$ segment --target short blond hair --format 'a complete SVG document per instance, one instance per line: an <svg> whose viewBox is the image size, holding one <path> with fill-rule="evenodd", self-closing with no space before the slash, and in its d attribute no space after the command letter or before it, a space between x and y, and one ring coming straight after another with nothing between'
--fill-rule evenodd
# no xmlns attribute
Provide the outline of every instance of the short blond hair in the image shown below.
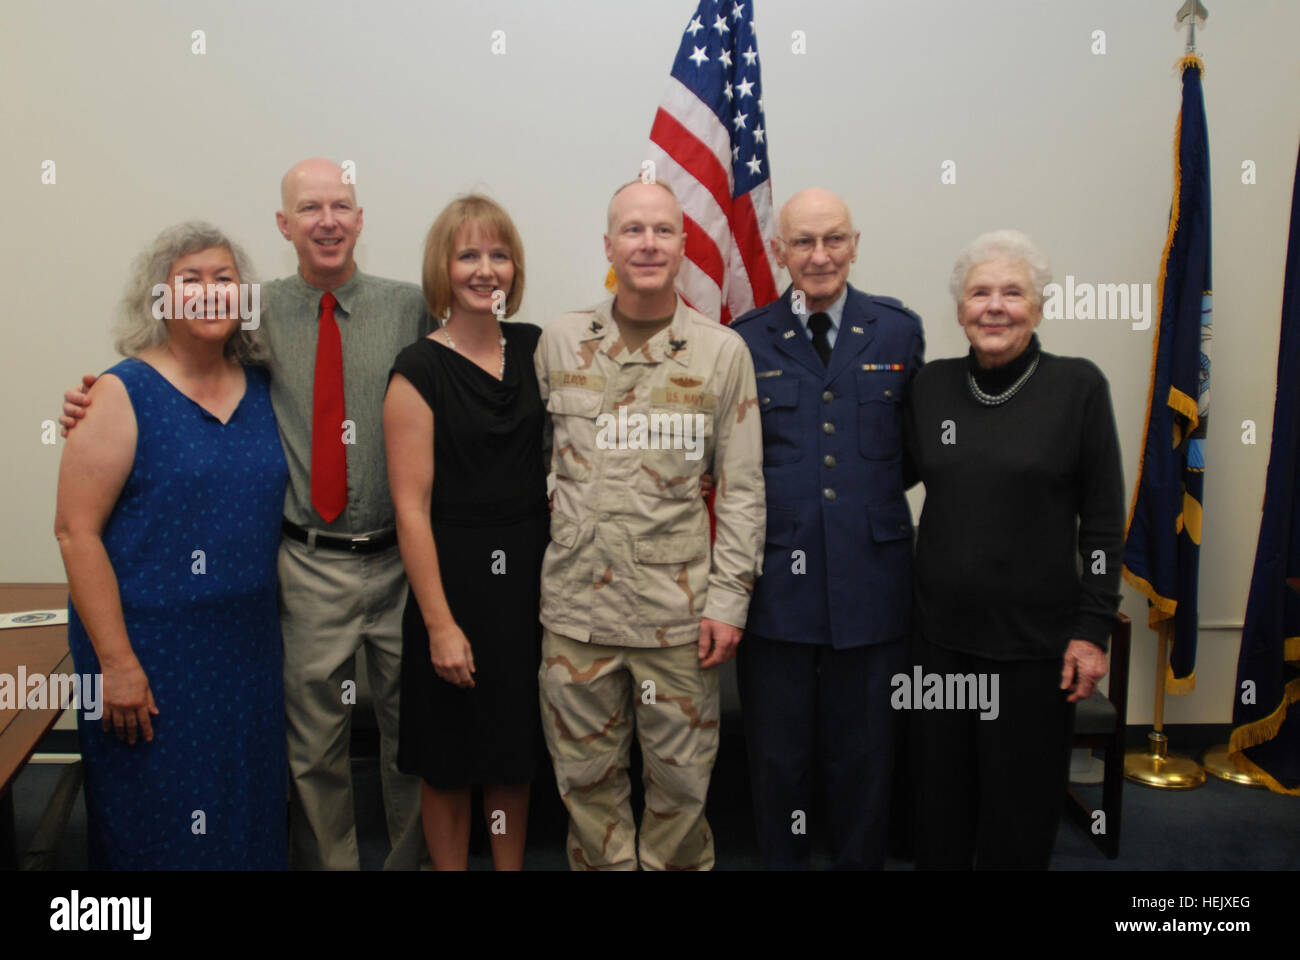
<svg viewBox="0 0 1300 960"><path fill-rule="evenodd" d="M607 230L612 230L614 225L614 205L617 198L625 189L638 184L657 186L668 192L677 207L679 223L683 220L683 215L680 202L675 192L667 182L658 178L647 181L637 178L624 183L616 189L610 199L607 210Z"/></svg>
<svg viewBox="0 0 1300 960"><path fill-rule="evenodd" d="M525 267L522 243L515 225L504 209L490 198L477 194L469 194L457 198L445 207L432 224L426 239L422 273L422 289L427 306L434 317L445 320L449 313L452 301L450 266L457 234L465 224L475 224L496 237L508 248L514 267L514 277L505 302L505 317L513 316L520 308L525 284Z"/></svg>

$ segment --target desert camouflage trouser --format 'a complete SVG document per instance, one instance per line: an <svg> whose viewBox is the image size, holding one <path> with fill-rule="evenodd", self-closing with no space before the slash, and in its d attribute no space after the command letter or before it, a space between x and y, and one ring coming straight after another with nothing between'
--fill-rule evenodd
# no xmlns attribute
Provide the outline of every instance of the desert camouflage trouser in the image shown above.
<svg viewBox="0 0 1300 960"><path fill-rule="evenodd" d="M646 870L711 869L714 863L713 838L703 812L719 736L719 678L717 669L700 670L695 643L664 648L633 648L579 642L544 629L539 677L543 730L554 765L558 788L570 815L567 849L571 869L635 870L638 863L627 770L634 724L642 751L645 810L640 831L639 862Z"/></svg>

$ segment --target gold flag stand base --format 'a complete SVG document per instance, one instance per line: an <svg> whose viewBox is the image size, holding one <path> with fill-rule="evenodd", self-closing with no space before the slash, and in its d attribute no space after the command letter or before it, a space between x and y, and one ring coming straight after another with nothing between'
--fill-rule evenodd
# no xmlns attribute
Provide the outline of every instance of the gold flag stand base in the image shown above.
<svg viewBox="0 0 1300 960"><path fill-rule="evenodd" d="M1154 788L1175 790L1199 787L1205 783L1205 771L1199 764L1187 758L1168 754L1168 736L1153 730L1148 736L1149 745L1147 750L1135 749L1127 751L1125 757L1125 779Z"/></svg>
<svg viewBox="0 0 1300 960"><path fill-rule="evenodd" d="M1265 784L1248 773L1238 769L1228 756L1228 744L1222 744L1208 749L1203 756L1202 763L1208 773L1224 781L1244 786L1266 788Z"/></svg>
<svg viewBox="0 0 1300 960"><path fill-rule="evenodd" d="M1163 681L1168 668L1168 653L1172 622L1164 619L1157 627L1157 652L1155 677L1153 730L1148 734L1148 750L1134 749L1125 753L1125 779L1158 789L1183 790L1202 786L1205 781L1205 770L1192 759L1168 753L1168 738L1163 732L1165 685Z"/></svg>

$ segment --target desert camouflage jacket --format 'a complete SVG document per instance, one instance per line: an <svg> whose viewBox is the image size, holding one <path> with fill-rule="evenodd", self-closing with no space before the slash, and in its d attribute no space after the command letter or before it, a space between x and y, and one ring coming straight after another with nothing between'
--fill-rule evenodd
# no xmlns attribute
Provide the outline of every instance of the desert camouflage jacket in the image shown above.
<svg viewBox="0 0 1300 960"><path fill-rule="evenodd" d="M550 463L556 482L550 544L543 560L541 621L551 630L578 640L640 648L697 642L701 616L743 627L755 578L760 571L765 525L762 438L752 360L741 337L688 307L679 299L672 323L633 353L624 348L609 300L593 309L566 314L544 327L535 357L539 384L551 421ZM698 486L705 470L715 477L716 538L711 551L708 513Z"/></svg>

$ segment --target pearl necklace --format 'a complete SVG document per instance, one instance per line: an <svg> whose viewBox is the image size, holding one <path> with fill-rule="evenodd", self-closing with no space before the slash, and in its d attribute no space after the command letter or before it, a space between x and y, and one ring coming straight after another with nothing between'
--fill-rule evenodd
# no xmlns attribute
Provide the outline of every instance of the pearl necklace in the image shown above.
<svg viewBox="0 0 1300 960"><path fill-rule="evenodd" d="M504 376L506 338L502 334L499 339L500 349L500 363L498 372L496 376L497 380L502 380ZM447 343L452 349L468 359L468 356L458 349L452 337L444 326L440 331L446 339Z"/></svg>
<svg viewBox="0 0 1300 960"><path fill-rule="evenodd" d="M995 406L1004 403L1012 398L1024 385L1036 370L1039 362L1039 356L1035 356L1031 363L1022 375L1002 393L994 395L983 391L978 385L971 371L967 370L968 385L974 398L980 403L986 406Z"/></svg>

